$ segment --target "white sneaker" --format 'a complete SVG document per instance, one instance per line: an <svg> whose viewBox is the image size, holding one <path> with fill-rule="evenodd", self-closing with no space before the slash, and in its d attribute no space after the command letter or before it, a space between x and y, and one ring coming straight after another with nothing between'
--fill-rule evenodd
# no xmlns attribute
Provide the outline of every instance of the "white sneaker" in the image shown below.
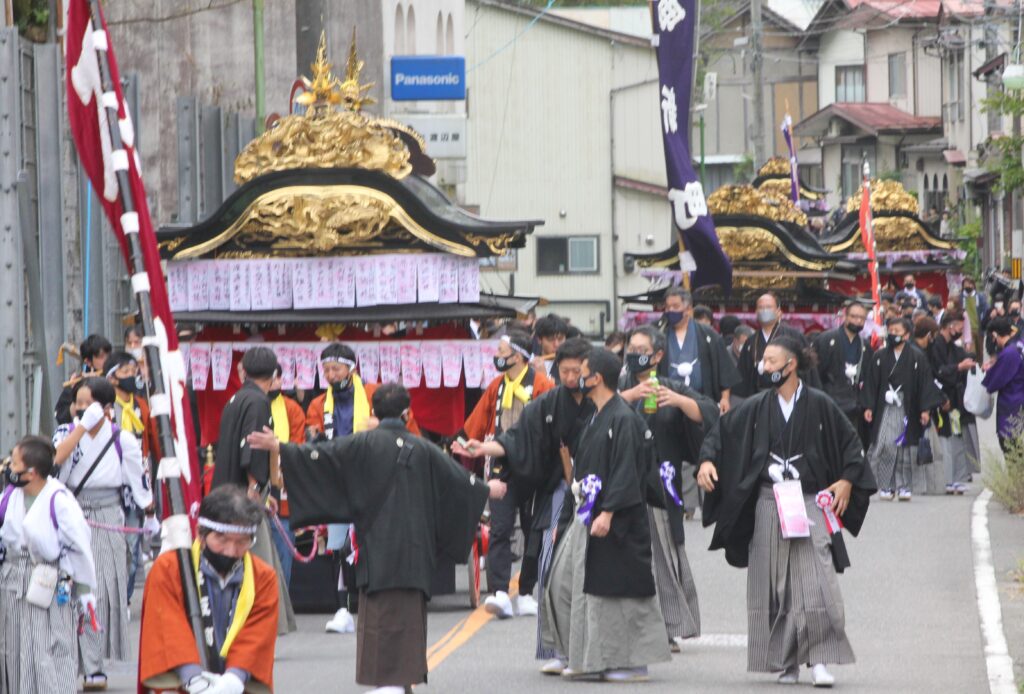
<svg viewBox="0 0 1024 694"><path fill-rule="evenodd" d="M341 633L342 634L355 632L355 622L352 616L346 608L342 608L337 611L332 619L325 624L325 632Z"/></svg>
<svg viewBox="0 0 1024 694"><path fill-rule="evenodd" d="M538 605L535 599L530 595L519 595L516 599L516 607L515 611L518 616L536 616L538 613Z"/></svg>
<svg viewBox="0 0 1024 694"><path fill-rule="evenodd" d="M879 493L880 500L893 500L895 497L893 490L887 489L882 489Z"/></svg>
<svg viewBox="0 0 1024 694"><path fill-rule="evenodd" d="M953 485L954 489L954 493L957 495L962 495L970 491L970 487L966 484L962 483L956 483Z"/></svg>
<svg viewBox="0 0 1024 694"><path fill-rule="evenodd" d="M369 691L367 694L405 694L406 690L404 687L394 686L387 686L383 687L380 687Z"/></svg>
<svg viewBox="0 0 1024 694"><path fill-rule="evenodd" d="M514 616L514 612L512 602L509 596L506 592L500 591L486 598L484 605L486 611L491 614L496 616L500 619L506 619Z"/></svg>
<svg viewBox="0 0 1024 694"><path fill-rule="evenodd" d="M814 687L819 687L828 688L832 687L835 682L834 676L829 673L824 664L815 664L812 669L812 683Z"/></svg>
<svg viewBox="0 0 1024 694"><path fill-rule="evenodd" d="M648 670L646 666L642 667L610 670L603 672L602 679L607 682L618 683L630 683L643 682L649 680Z"/></svg>
<svg viewBox="0 0 1024 694"><path fill-rule="evenodd" d="M567 668L567 661L557 658L548 661L541 667L540 672L546 675L562 675Z"/></svg>
<svg viewBox="0 0 1024 694"><path fill-rule="evenodd" d="M785 685L794 685L798 683L799 679L799 665L788 667L778 678L778 683Z"/></svg>
<svg viewBox="0 0 1024 694"><path fill-rule="evenodd" d="M107 676L102 673L95 673L84 678L84 691L103 691L107 690L108 686Z"/></svg>
<svg viewBox="0 0 1024 694"><path fill-rule="evenodd" d="M912 491L906 488L901 488L898 492L898 500L901 502L908 501L908 502L912 500Z"/></svg>

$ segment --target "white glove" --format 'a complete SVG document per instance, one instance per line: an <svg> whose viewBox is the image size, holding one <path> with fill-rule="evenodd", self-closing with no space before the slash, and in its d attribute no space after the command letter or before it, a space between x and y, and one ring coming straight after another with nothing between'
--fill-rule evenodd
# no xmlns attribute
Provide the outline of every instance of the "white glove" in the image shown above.
<svg viewBox="0 0 1024 694"><path fill-rule="evenodd" d="M234 673L228 672L221 676L218 682L212 687L204 692L206 694L243 694L245 689L245 685Z"/></svg>
<svg viewBox="0 0 1024 694"><path fill-rule="evenodd" d="M105 415L103 406L97 402L93 402L82 414L80 420L81 425L87 430L91 430L102 421Z"/></svg>
<svg viewBox="0 0 1024 694"><path fill-rule="evenodd" d="M186 683L184 687L188 694L209 694L221 679L221 675L205 671L200 674L193 677Z"/></svg>
<svg viewBox="0 0 1024 694"><path fill-rule="evenodd" d="M146 516L142 529L146 537L152 538L159 535L161 531L161 525L159 520L154 516Z"/></svg>

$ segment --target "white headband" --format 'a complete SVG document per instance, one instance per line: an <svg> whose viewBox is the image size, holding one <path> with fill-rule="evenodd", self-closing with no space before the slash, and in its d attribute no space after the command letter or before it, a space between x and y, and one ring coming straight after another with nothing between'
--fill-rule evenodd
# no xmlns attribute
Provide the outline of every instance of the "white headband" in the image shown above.
<svg viewBox="0 0 1024 694"><path fill-rule="evenodd" d="M508 345L512 350L520 354L528 361L532 360L532 356L530 353L513 343L508 335L503 335L501 341Z"/></svg>
<svg viewBox="0 0 1024 694"><path fill-rule="evenodd" d="M356 367L356 362L352 360L343 357L339 357L329 356L331 357L326 357L321 360L321 363L325 365L329 363L338 363L346 365L351 369Z"/></svg>
<svg viewBox="0 0 1024 694"><path fill-rule="evenodd" d="M235 525L222 523L200 516L197 523L200 526L219 533L224 534L256 535L258 528L256 525L248 526Z"/></svg>

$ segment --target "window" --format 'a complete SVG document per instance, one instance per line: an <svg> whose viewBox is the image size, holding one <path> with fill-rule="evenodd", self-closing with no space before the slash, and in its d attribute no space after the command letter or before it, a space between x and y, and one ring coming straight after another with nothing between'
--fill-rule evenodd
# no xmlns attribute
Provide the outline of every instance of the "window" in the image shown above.
<svg viewBox="0 0 1024 694"><path fill-rule="evenodd" d="M847 198L855 194L860 190L863 172L863 162L865 158L869 164L872 172L876 171L875 160L875 144L870 144L842 145L842 178L841 182L843 197Z"/></svg>
<svg viewBox="0 0 1024 694"><path fill-rule="evenodd" d="M855 66L842 66L836 67L836 102L865 102L864 68L860 65Z"/></svg>
<svg viewBox="0 0 1024 694"><path fill-rule="evenodd" d="M537 254L537 274L595 273L599 270L598 257L598 238L594 236L580 236L576 237L538 237Z"/></svg>
<svg viewBox="0 0 1024 694"><path fill-rule="evenodd" d="M899 53L889 54L888 59L888 74L889 96L890 99L902 97L906 97L906 53Z"/></svg>
<svg viewBox="0 0 1024 694"><path fill-rule="evenodd" d="M964 54L963 50L951 52L946 63L947 75L947 87L948 101L946 105L946 118L950 121L964 121L965 111L965 103L966 96L964 86Z"/></svg>
<svg viewBox="0 0 1024 694"><path fill-rule="evenodd" d="M406 18L406 36L405 40L406 46L406 51L408 55L416 55L416 14L413 6L410 5L407 11Z"/></svg>
<svg viewBox="0 0 1024 694"><path fill-rule="evenodd" d="M394 31L394 55L403 55L405 52L405 21L402 7L400 3L396 8Z"/></svg>

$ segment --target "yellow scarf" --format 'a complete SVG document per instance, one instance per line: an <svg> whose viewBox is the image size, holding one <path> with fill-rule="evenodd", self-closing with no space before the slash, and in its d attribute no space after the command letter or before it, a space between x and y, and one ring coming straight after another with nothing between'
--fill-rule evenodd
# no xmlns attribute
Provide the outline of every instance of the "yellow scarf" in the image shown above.
<svg viewBox="0 0 1024 694"><path fill-rule="evenodd" d="M134 395L130 395L128 400L124 401L115 395L116 402L121 408L121 419L120 426L122 430L127 431L137 436L142 435L145 428L143 422L135 411L134 402Z"/></svg>
<svg viewBox="0 0 1024 694"><path fill-rule="evenodd" d="M287 407L283 395L280 395L271 402L271 411L273 423L274 433L278 440L282 443L286 443L290 442L290 424L287 411Z"/></svg>
<svg viewBox="0 0 1024 694"><path fill-rule="evenodd" d="M231 646L241 630L254 605L255 597L255 585L253 567L251 556L247 551L243 558L243 578L236 604L234 614L223 645L220 651L221 658L226 658ZM195 572L197 583L199 582L199 565L201 550L200 542L195 540L191 549L193 568Z"/></svg>
<svg viewBox="0 0 1024 694"><path fill-rule="evenodd" d="M529 367L523 369L519 376L514 380L509 379L507 375L504 376L504 385L501 404L502 410L508 410L513 405L513 396L518 399L524 404L530 402L530 395L521 384L529 370Z"/></svg>
<svg viewBox="0 0 1024 694"><path fill-rule="evenodd" d="M363 384L359 376L351 373L353 392L353 433L357 433L367 429L370 416L370 407ZM326 397L324 405L324 412L333 414L334 410L334 405L333 390L329 387L326 392Z"/></svg>

